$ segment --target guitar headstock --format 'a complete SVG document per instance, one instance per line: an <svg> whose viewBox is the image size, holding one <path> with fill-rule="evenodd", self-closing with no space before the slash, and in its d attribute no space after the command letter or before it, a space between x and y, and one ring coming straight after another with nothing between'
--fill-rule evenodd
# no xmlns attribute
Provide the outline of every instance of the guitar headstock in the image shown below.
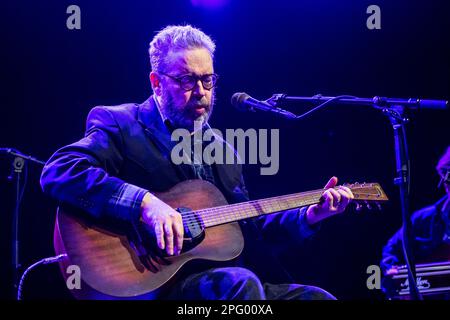
<svg viewBox="0 0 450 320"><path fill-rule="evenodd" d="M381 210L381 203L385 202L389 200L385 192L381 187L379 183L359 183L357 182L352 184L344 184L344 186L350 188L354 196L353 202L356 203L356 209L357 211L361 210L364 206L371 210L375 206Z"/></svg>

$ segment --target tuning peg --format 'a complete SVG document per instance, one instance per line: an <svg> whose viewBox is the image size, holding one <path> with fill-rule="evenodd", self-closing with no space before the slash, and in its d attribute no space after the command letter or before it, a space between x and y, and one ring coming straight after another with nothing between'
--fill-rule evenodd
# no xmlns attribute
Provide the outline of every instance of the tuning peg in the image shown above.
<svg viewBox="0 0 450 320"><path fill-rule="evenodd" d="M380 203L378 202L376 202L376 205L379 211L383 210L382 209L382 207Z"/></svg>
<svg viewBox="0 0 450 320"><path fill-rule="evenodd" d="M367 209L371 210L372 209L372 205L366 201L365 200L365 204L367 208Z"/></svg>
<svg viewBox="0 0 450 320"><path fill-rule="evenodd" d="M363 208L364 207L360 204L362 203L356 202L355 201L356 207L356 211L361 211Z"/></svg>

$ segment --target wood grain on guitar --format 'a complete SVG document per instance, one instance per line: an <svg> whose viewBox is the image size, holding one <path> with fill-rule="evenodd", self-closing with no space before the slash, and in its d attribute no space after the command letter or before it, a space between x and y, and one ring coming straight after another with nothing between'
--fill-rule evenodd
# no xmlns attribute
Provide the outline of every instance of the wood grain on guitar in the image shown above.
<svg viewBox="0 0 450 320"><path fill-rule="evenodd" d="M324 190L322 189L229 205L219 190L213 184L200 180L189 180L179 183L165 193L155 193L156 196L174 208L182 208L181 212L185 231L185 240L182 253L177 256L165 257L148 249L139 248L127 235L114 232L106 228L92 225L78 216L59 208L57 213L54 236L55 249L57 254L67 253L69 259L61 262L60 266L64 277L68 277L65 271L68 265L78 265L81 271L82 285L81 290L72 290L75 297L84 299L97 298L103 299L156 298L170 283L183 266L191 261L201 259L211 261L227 261L238 257L244 246L243 236L237 221L258 216L311 205L319 202ZM389 200L378 183L357 184L345 185L351 189L355 197L354 202L370 205L374 203L378 204Z"/></svg>

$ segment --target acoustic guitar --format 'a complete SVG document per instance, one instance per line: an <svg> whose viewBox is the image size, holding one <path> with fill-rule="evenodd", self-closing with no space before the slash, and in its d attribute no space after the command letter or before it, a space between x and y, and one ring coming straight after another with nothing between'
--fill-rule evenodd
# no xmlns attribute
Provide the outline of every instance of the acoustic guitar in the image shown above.
<svg viewBox="0 0 450 320"><path fill-rule="evenodd" d="M60 262L60 267L65 280L72 275L66 271L70 265L78 266L81 276L81 288L71 290L75 298L88 299L153 299L159 296L185 265L197 260L222 261L231 260L239 256L244 246L243 234L237 221L306 206L322 202L323 189L233 204L228 204L221 192L211 183L201 180L187 180L176 185L166 192L153 194L181 213L185 232L182 253L177 256L164 256L151 239L145 237L151 233L143 229L135 233L142 236L132 237L128 234L115 231L109 228L93 224L79 214L74 214L62 207L58 208L54 232L54 246L57 254L66 254L68 258ZM355 184L347 185L352 190L357 204L379 204L389 199L378 183Z"/></svg>

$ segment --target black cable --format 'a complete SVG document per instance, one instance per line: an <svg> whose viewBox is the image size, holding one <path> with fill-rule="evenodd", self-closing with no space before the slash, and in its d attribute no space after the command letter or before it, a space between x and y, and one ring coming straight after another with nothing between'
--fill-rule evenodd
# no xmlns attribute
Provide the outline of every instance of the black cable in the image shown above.
<svg viewBox="0 0 450 320"><path fill-rule="evenodd" d="M316 111L335 101L337 101L343 99L355 99L358 97L347 95L340 95L342 96L337 96L330 99L317 106L310 110L302 114L295 117L295 120L299 120ZM313 96L319 98L321 97L320 93L319 95L318 95Z"/></svg>
<svg viewBox="0 0 450 320"><path fill-rule="evenodd" d="M38 266L42 264L46 264L55 263L67 258L67 254L59 254L61 255L46 258L42 259L28 267L22 275L18 286L17 295L17 300L22 300L22 290L23 284L28 273L33 269Z"/></svg>

